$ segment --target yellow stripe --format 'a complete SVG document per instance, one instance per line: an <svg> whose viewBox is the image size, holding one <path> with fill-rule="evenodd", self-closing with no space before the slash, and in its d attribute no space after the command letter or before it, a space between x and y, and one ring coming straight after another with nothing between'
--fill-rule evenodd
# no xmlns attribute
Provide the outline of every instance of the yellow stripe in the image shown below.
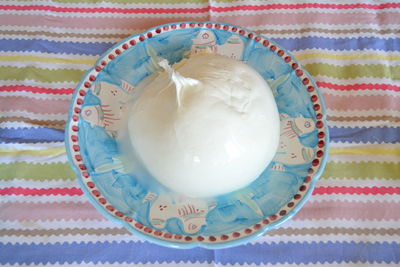
<svg viewBox="0 0 400 267"><path fill-rule="evenodd" d="M37 150L12 150L0 149L0 156L13 156L20 155L39 156L45 156L50 155L57 156L65 154L66 152L64 147L55 147L57 148L52 148Z"/></svg>
<svg viewBox="0 0 400 267"><path fill-rule="evenodd" d="M94 59L78 59L70 58L50 57L43 57L39 56L21 55L16 56L12 55L0 55L0 61L19 61L23 62L28 61L38 62L51 63L58 63L79 64L92 65L96 62L95 61Z"/></svg>
<svg viewBox="0 0 400 267"><path fill-rule="evenodd" d="M400 156L400 149L396 148L332 148L330 149L329 150L329 154L334 155L379 155L396 156Z"/></svg>
<svg viewBox="0 0 400 267"><path fill-rule="evenodd" d="M333 59L340 60L353 60L362 59L366 60L371 59L392 60L400 60L400 55L391 55L371 54L359 54L339 55L332 54L316 53L308 53L304 54L296 55L297 60L303 60L313 58Z"/></svg>

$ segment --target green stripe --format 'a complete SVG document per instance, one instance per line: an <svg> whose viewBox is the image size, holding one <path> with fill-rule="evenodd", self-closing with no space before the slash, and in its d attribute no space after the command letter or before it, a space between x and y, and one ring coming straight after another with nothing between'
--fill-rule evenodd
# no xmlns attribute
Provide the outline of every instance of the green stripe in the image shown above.
<svg viewBox="0 0 400 267"><path fill-rule="evenodd" d="M400 80L400 65L392 66L378 64L368 65L348 65L340 66L323 63L313 63L304 65L304 68L312 75L322 75L337 78L345 79L349 79L359 77L389 78L391 79Z"/></svg>
<svg viewBox="0 0 400 267"><path fill-rule="evenodd" d="M81 79L85 72L81 70L67 69L56 69L52 70L48 69L34 67L32 66L20 68L18 67L4 66L0 66L0 80L33 80L41 82L64 82L68 81L77 82Z"/></svg>
<svg viewBox="0 0 400 267"><path fill-rule="evenodd" d="M16 163L4 164L0 164L0 180L4 180L8 181L14 179L20 179L41 181L50 180L72 180L76 179L75 173L72 170L68 163L58 163L42 164L38 164L22 162L18 162Z"/></svg>
<svg viewBox="0 0 400 267"><path fill-rule="evenodd" d="M370 179L375 178L391 180L400 180L400 165L392 162L353 162L348 162L344 163L340 162L331 162L326 165L322 178L341 178L364 179Z"/></svg>

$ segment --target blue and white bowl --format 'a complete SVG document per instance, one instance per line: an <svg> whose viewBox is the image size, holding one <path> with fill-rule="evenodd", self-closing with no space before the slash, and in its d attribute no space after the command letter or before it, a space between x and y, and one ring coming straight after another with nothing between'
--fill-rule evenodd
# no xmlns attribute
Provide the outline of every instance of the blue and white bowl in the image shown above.
<svg viewBox="0 0 400 267"><path fill-rule="evenodd" d="M182 22L158 26L142 33L128 38L109 49L87 73L77 87L70 106L65 138L68 157L84 192L100 212L138 236L161 245L180 248L190 248L198 246L215 249L235 246L251 240L276 227L294 215L304 204L309 197L326 163L328 135L325 119L325 108L320 93L312 78L300 65L292 55L269 39L241 27L217 22ZM127 171L121 160L121 152L117 139L118 132L123 126L120 119L137 85L155 70L150 61L152 52L173 64L203 49L207 49L247 63L260 73L272 88L281 117L281 137L279 149L273 161L256 180L247 187L229 194L207 199L193 199L171 192L143 171Z"/></svg>

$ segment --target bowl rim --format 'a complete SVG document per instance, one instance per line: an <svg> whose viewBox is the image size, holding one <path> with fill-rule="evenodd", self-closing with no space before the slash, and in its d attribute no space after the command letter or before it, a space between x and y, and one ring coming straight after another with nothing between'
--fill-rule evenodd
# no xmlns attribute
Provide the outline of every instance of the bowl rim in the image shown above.
<svg viewBox="0 0 400 267"><path fill-rule="evenodd" d="M329 145L329 134L326 121L326 108L321 94L311 75L303 68L293 55L268 38L242 27L233 24L210 21L184 21L165 24L150 28L144 32L130 36L110 48L99 57L93 67L88 70L77 85L69 106L65 132L65 144L68 160L77 177L81 188L93 206L104 216L110 220L119 224L132 233L144 239L159 245L176 248L188 249L198 247L210 249L228 248L246 243L277 227L295 215L304 205L310 197L317 181L320 177L326 165ZM251 230L249 234L233 239L229 238L225 241L220 241L215 243L205 242L199 239L195 240L196 235L181 235L180 241L174 241L174 238L166 239L160 239L159 232L164 233L152 227L151 233L145 233L148 227L136 222L123 214L107 203L100 203L101 196L94 195L95 187L85 166L80 155L79 141L77 136L80 110L86 93L90 88L97 75L106 64L131 47L137 42L143 42L157 34L187 28L217 29L224 30L226 26L229 31L259 42L283 58L287 64L291 64L297 75L303 79L304 86L308 85L308 88L312 88L312 93L308 91L312 96L316 96L314 103L314 111L317 104L319 113L323 117L315 119L320 123L316 129L324 135L318 139L324 142L319 149L323 154L319 157L315 156L316 170L312 169L306 177L307 182L302 184L295 195L301 195L297 201L289 200L294 204L286 214L281 215L282 207L276 215L263 218L269 222Z"/></svg>

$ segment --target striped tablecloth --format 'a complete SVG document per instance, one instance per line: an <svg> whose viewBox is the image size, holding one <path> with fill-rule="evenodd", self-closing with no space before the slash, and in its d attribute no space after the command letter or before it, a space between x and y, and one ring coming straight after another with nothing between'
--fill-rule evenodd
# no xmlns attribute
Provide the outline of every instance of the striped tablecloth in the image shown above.
<svg viewBox="0 0 400 267"><path fill-rule="evenodd" d="M88 266L146 265L153 266L216 266L276 264L280 266L303 264L357 266L400 263L400 4L383 1L317 0L228 1L224 0L153 0L146 4L140 4L141 0L135 0L128 4L121 0L81 0L79 4L72 0L39 0L30 2L15 0L1 0L0 5L0 264L6 266L15 264L41 266L77 265ZM67 161L64 148L63 137L68 105L76 84L97 57L113 44L130 35L159 24L189 20L211 20L241 25L271 38L292 52L315 78L325 98L331 136L331 150L326 170L318 183L313 196L301 212L283 226L248 244L231 249L217 250L195 249L184 251L160 247L141 240L101 216L88 202L79 187Z"/></svg>

